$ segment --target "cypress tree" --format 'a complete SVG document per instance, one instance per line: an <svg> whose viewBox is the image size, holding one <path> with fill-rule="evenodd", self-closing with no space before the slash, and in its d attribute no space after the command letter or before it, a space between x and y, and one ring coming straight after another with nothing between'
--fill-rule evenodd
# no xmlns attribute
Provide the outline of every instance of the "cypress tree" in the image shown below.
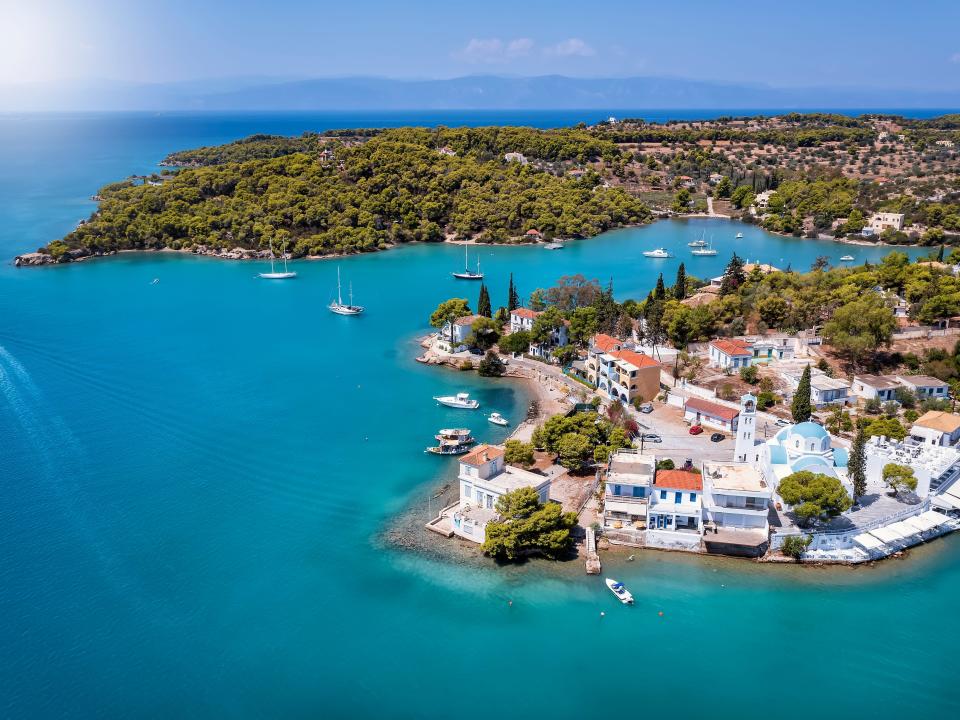
<svg viewBox="0 0 960 720"><path fill-rule="evenodd" d="M721 284L720 295L726 295L736 291L737 288L745 282L746 278L743 260L734 252L725 270Z"/></svg>
<svg viewBox="0 0 960 720"><path fill-rule="evenodd" d="M686 296L686 286L685 265L681 262L678 268L674 288L674 298L682 301Z"/></svg>
<svg viewBox="0 0 960 720"><path fill-rule="evenodd" d="M809 420L812 414L811 401L811 371L809 363L804 370L793 398L791 408L792 415L794 422L799 423L805 422Z"/></svg>
<svg viewBox="0 0 960 720"><path fill-rule="evenodd" d="M945 251L945 247L942 243L936 258L938 262L943 262L944 260Z"/></svg>
<svg viewBox="0 0 960 720"><path fill-rule="evenodd" d="M654 296L657 301L663 301L666 297L666 292L662 273L660 273L654 292Z"/></svg>
<svg viewBox="0 0 960 720"><path fill-rule="evenodd" d="M848 472L852 482L853 488L853 499L855 503L866 494L866 452L865 448L866 444L866 434L863 427L859 427L852 445L848 461Z"/></svg>
<svg viewBox="0 0 960 720"><path fill-rule="evenodd" d="M478 308L477 313L482 316L490 318L492 315L492 310L489 293L484 283L481 282L480 292L477 306Z"/></svg>
<svg viewBox="0 0 960 720"><path fill-rule="evenodd" d="M512 272L510 275L507 310L509 312L516 309L520 306L519 298L513 278Z"/></svg>

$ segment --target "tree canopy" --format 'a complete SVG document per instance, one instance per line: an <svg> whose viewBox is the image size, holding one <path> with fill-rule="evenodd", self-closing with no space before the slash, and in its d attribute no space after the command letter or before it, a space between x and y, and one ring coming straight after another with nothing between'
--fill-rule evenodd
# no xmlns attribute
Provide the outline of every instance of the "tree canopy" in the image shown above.
<svg viewBox="0 0 960 720"><path fill-rule="evenodd" d="M533 487L524 487L505 494L497 500L496 509L502 519L487 524L485 540L481 547L483 553L502 560L516 560L536 553L549 558L559 558L568 554L572 546L570 531L577 523L577 513L563 511L558 503L542 503Z"/></svg>
<svg viewBox="0 0 960 720"><path fill-rule="evenodd" d="M786 503L792 506L793 511L802 522L811 522L823 516L836 515L850 508L853 503L840 481L836 478L828 475L806 471L799 471L787 476L781 480L777 490Z"/></svg>

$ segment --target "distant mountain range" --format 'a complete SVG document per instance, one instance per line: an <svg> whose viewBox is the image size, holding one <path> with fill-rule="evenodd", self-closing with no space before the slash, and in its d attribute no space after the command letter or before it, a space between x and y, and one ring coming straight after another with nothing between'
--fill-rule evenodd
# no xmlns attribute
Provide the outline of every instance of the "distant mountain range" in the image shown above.
<svg viewBox="0 0 960 720"><path fill-rule="evenodd" d="M835 108L960 108L960 91L931 91L910 89L814 87L788 88L661 77L581 78L551 75L532 77L471 76L436 80L403 80L368 77L309 79L232 78L224 80L150 84L93 82L0 86L0 111L193 110L201 111L392 110L614 109L722 109L753 108L778 109Z"/></svg>

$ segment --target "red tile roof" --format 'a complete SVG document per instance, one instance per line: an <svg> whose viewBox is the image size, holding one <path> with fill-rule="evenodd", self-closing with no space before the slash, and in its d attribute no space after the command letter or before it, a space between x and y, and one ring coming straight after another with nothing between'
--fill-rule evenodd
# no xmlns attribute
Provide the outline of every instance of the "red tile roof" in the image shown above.
<svg viewBox="0 0 960 720"><path fill-rule="evenodd" d="M484 444L477 447L469 453L460 458L460 463L476 466L480 466L497 458L502 457L505 453L504 449L499 447Z"/></svg>
<svg viewBox="0 0 960 720"><path fill-rule="evenodd" d="M639 368L654 367L659 367L659 363L649 356L645 354L627 350L621 350L608 353L612 356L625 361Z"/></svg>
<svg viewBox="0 0 960 720"><path fill-rule="evenodd" d="M539 312L532 310L528 308L518 308L511 311L511 315L515 315L519 317L524 318L534 319L539 316Z"/></svg>
<svg viewBox="0 0 960 720"><path fill-rule="evenodd" d="M728 421L732 420L739 415L739 410L698 398L688 398L685 404L685 408Z"/></svg>
<svg viewBox="0 0 960 720"><path fill-rule="evenodd" d="M683 470L657 470L653 484L658 487L683 490L693 490L702 491L702 478L700 474Z"/></svg>
<svg viewBox="0 0 960 720"><path fill-rule="evenodd" d="M483 316L477 315L469 315L462 317L458 318L454 321L456 325L463 326L471 326L474 322Z"/></svg>
<svg viewBox="0 0 960 720"><path fill-rule="evenodd" d="M710 345L716 348L722 352L730 356L737 356L752 355L752 348L746 343L739 340L718 339L711 341Z"/></svg>
<svg viewBox="0 0 960 720"><path fill-rule="evenodd" d="M617 338L604 334L596 334L592 339L592 345L601 352L606 353L619 347L622 343Z"/></svg>

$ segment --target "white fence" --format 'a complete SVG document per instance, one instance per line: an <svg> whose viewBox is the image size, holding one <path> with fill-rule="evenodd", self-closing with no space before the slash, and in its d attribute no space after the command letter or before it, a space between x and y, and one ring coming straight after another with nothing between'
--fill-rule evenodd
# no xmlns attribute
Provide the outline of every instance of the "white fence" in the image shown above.
<svg viewBox="0 0 960 720"><path fill-rule="evenodd" d="M853 546L853 538L861 534L922 513L930 508L930 499L928 498L919 504L863 525L840 531L813 533L806 532L801 529L783 530L776 530L771 534L770 545L771 550L779 549L787 536L811 536L810 549L836 549Z"/></svg>

